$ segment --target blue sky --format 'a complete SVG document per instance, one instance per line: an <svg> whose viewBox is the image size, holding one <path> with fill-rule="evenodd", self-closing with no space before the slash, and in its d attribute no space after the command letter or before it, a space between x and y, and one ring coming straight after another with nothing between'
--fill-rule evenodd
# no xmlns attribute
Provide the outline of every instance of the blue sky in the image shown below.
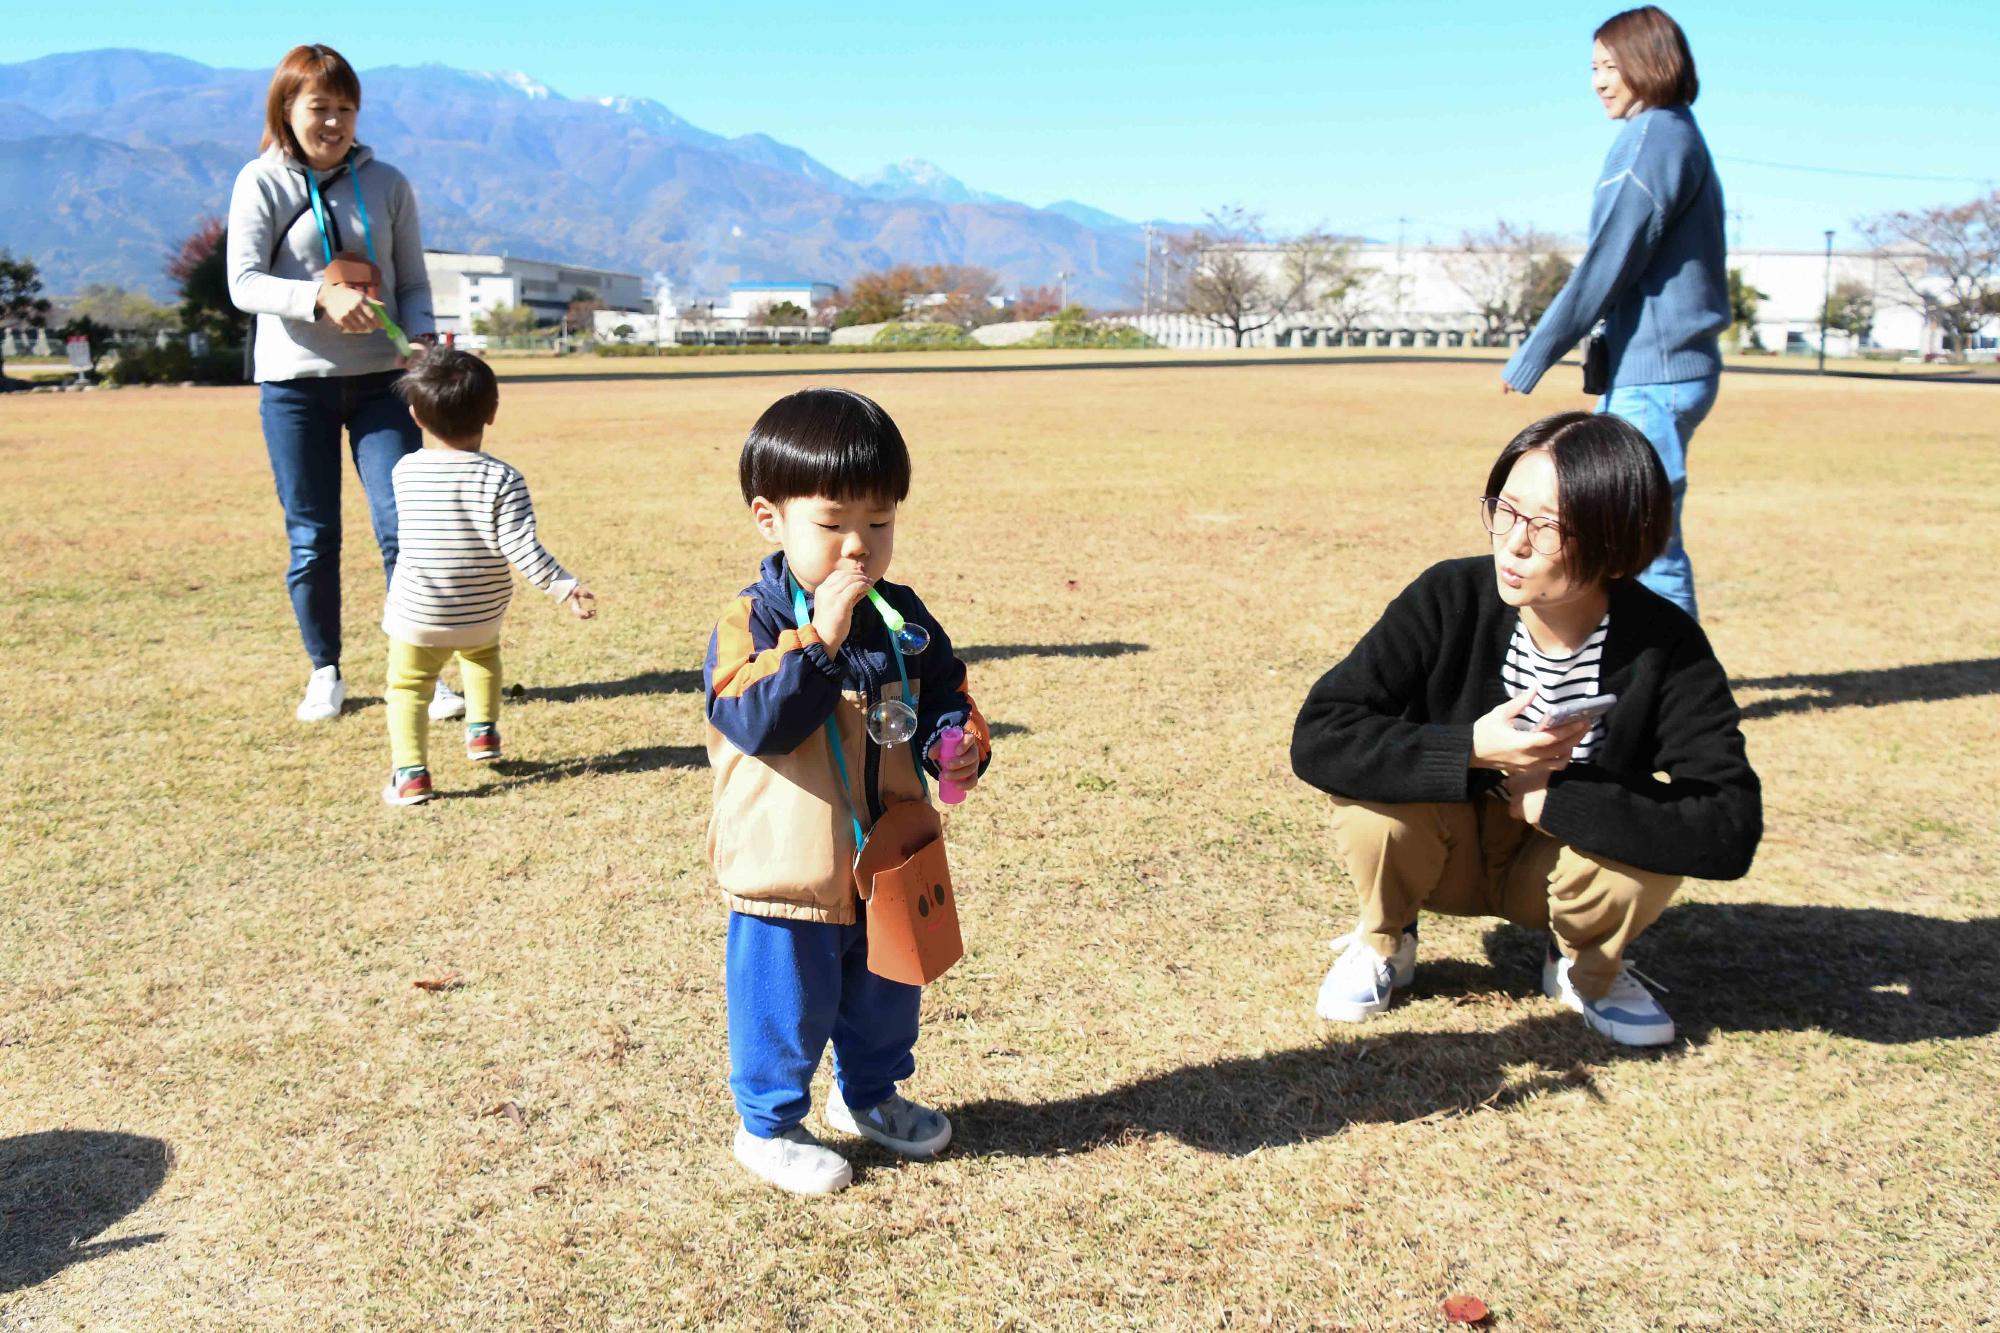
<svg viewBox="0 0 2000 1333"><path fill-rule="evenodd" d="M994 4L615 4L592 0L487 0L476 7L377 3L220 5L92 0L85 25L64 5L18 4L0 27L0 64L103 44L167 51L219 66L267 67L295 41L329 41L361 67L434 61L466 68L521 69L571 98L614 93L654 97L694 123L721 133L767 132L852 175L910 155L931 160L975 187L1038 204L1069 196L1127 217L1197 218L1209 206L1245 204L1281 231L1315 224L1386 239L1448 241L1500 218L1580 235L1594 172L1611 133L1588 87L1589 35L1611 5L1465 3L1460 0L1278 1L1236 11L1157 0ZM1971 198L2000 179L1991 72L2000 66L2000 18L1989 3L1936 0L1912 10L1845 0L1812 5L1675 4L1702 73L1698 114L1724 177L1734 244L1817 249L1828 226L1846 243L1860 214Z"/></svg>

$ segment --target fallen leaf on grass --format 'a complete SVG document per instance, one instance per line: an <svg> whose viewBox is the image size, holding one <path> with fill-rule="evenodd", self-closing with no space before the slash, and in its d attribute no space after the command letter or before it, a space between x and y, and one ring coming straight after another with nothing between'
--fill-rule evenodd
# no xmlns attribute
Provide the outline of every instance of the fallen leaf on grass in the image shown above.
<svg viewBox="0 0 2000 1333"><path fill-rule="evenodd" d="M1465 1295L1455 1295L1443 1301L1443 1311L1449 1323L1473 1325L1484 1323L1490 1316L1490 1310L1481 1298Z"/></svg>
<svg viewBox="0 0 2000 1333"><path fill-rule="evenodd" d="M511 1120L517 1128L525 1129L525 1116L518 1103L510 1099L493 1105L481 1113L481 1118L500 1116Z"/></svg>
<svg viewBox="0 0 2000 1333"><path fill-rule="evenodd" d="M439 992L455 988L462 983L462 975L459 971L453 970L434 978L420 978L413 981L414 987L429 992Z"/></svg>

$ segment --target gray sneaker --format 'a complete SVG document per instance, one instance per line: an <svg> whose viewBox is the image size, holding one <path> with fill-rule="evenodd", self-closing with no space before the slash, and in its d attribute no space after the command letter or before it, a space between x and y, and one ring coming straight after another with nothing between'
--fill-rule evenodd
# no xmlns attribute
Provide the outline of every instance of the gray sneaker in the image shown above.
<svg viewBox="0 0 2000 1333"><path fill-rule="evenodd" d="M774 1138L759 1137L740 1127L735 1136L734 1155L741 1164L764 1181L790 1193L805 1195L827 1195L848 1187L852 1177L851 1165L838 1153L824 1146L802 1126L797 1126Z"/></svg>
<svg viewBox="0 0 2000 1333"><path fill-rule="evenodd" d="M952 1128L948 1118L941 1112L912 1103L897 1093L860 1113L850 1111L836 1086L830 1093L823 1113L827 1123L835 1129L873 1141L902 1156L918 1158L932 1157L943 1150L951 1140Z"/></svg>

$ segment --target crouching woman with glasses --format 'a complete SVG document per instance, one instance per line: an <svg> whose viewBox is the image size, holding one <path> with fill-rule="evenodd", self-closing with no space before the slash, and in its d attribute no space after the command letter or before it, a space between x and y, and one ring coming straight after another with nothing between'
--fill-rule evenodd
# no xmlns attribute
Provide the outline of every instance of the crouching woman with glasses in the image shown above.
<svg viewBox="0 0 2000 1333"><path fill-rule="evenodd" d="M1359 919L1319 990L1318 1013L1329 1020L1358 1022L1383 1011L1414 976L1419 911L1500 918L1550 932L1542 988L1616 1043L1649 1047L1674 1040L1673 1020L1624 962L1628 946L1659 917L1685 877L1730 880L1746 874L1762 832L1760 784L1748 761L1728 680L1695 620L1636 581L1673 532L1672 496L1663 466L1644 434L1618 416L1568 412L1530 424L1499 453L1480 503L1491 554L1439 562L1403 591L1356 646L1311 689L1296 723L1291 752L1295 773L1334 798L1335 837L1359 896Z"/></svg>

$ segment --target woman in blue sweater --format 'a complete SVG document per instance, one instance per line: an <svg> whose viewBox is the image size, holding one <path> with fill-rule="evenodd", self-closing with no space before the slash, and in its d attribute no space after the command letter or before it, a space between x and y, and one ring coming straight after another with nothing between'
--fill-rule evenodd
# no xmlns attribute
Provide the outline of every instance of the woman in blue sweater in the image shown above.
<svg viewBox="0 0 2000 1333"><path fill-rule="evenodd" d="M1640 575L1640 581L1695 616L1697 611L1691 564L1681 538L1688 442L1715 402L1721 365L1717 337L1730 324L1722 191L1708 150L1690 109L1699 89L1695 64L1682 28L1658 7L1646 6L1612 16L1593 35L1593 85L1608 117L1624 123L1607 157L1593 199L1587 249L1564 288L1502 372L1503 392L1530 393L1545 372L1602 320L1609 380L1599 408L1636 424L1660 455L1672 489L1674 524L1665 551Z"/></svg>

